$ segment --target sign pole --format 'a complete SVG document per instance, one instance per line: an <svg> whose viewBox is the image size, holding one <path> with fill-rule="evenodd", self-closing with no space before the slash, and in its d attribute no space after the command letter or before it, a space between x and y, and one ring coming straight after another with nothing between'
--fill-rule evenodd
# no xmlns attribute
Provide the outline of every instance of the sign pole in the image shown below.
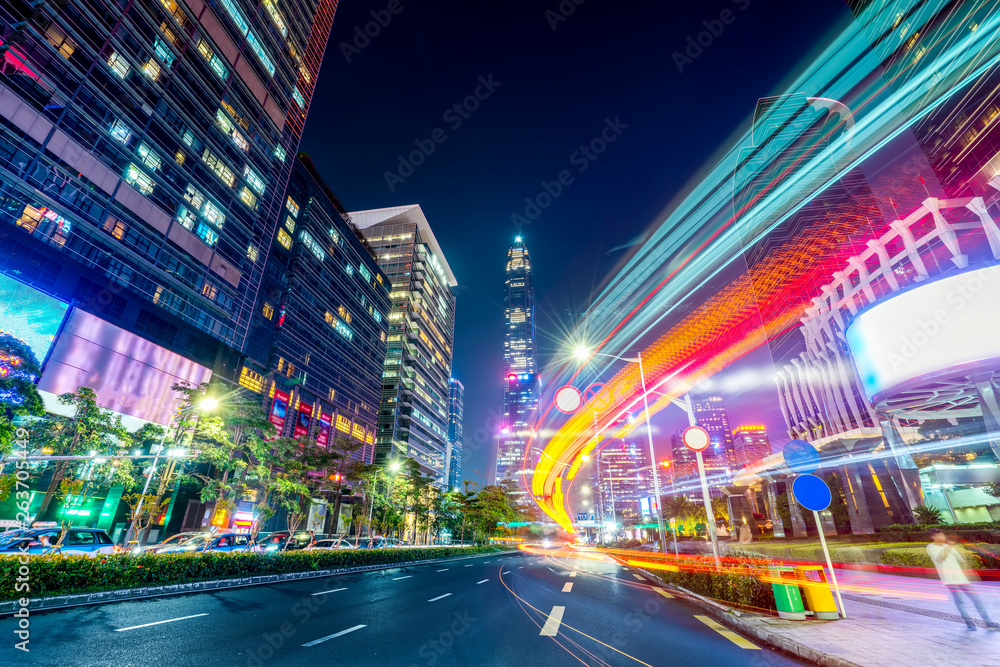
<svg viewBox="0 0 1000 667"><path fill-rule="evenodd" d="M715 527L714 513L711 506L711 502L702 453L699 449L695 452L698 466L701 486L706 513L706 521L709 534L711 539L716 570L721 569L720 555Z"/></svg>
<svg viewBox="0 0 1000 667"><path fill-rule="evenodd" d="M846 612L842 598L829 551L827 546L819 512L813 509L814 520L817 527L826 562L830 572L831 582L839 604L841 616L847 618Z"/></svg>

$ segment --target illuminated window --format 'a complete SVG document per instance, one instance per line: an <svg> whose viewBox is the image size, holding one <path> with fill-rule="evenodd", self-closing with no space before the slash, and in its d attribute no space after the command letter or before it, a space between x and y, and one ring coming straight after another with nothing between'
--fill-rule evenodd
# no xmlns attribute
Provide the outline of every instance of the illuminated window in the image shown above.
<svg viewBox="0 0 1000 667"><path fill-rule="evenodd" d="M284 20L280 12L277 7L277 0L263 0L263 4L275 25L283 37L287 37L288 31Z"/></svg>
<svg viewBox="0 0 1000 667"><path fill-rule="evenodd" d="M273 153L275 158L279 160L280 162L284 162L287 156L287 153L283 146L277 145Z"/></svg>
<svg viewBox="0 0 1000 667"><path fill-rule="evenodd" d="M185 130L182 139L184 143L190 147L193 147L196 140L195 136L189 130Z"/></svg>
<svg viewBox="0 0 1000 667"><path fill-rule="evenodd" d="M345 272L350 276L352 276L354 271L353 270L353 266L349 264L348 264L346 265L345 266Z"/></svg>
<svg viewBox="0 0 1000 667"><path fill-rule="evenodd" d="M336 393L334 388L330 388L328 392L328 398L331 402L335 399L335 395Z"/></svg>
<svg viewBox="0 0 1000 667"><path fill-rule="evenodd" d="M66 36L66 35L56 24L51 24L46 30L44 34L45 39L55 48L57 49L64 58L69 59L75 51L76 45L74 41Z"/></svg>
<svg viewBox="0 0 1000 667"><path fill-rule="evenodd" d="M175 59L175 56L167 44L163 40L158 37L156 37L154 41L154 51L157 57L163 62L166 67L171 67Z"/></svg>
<svg viewBox="0 0 1000 667"><path fill-rule="evenodd" d="M359 263L359 273L366 281L370 281L372 277L371 273L363 263Z"/></svg>
<svg viewBox="0 0 1000 667"><path fill-rule="evenodd" d="M233 141L239 148L245 152L249 152L249 143L242 134L238 130L234 129L231 135Z"/></svg>
<svg viewBox="0 0 1000 667"><path fill-rule="evenodd" d="M217 243L219 236L212 228L205 224L199 222L194 233L205 242L208 246L213 246Z"/></svg>
<svg viewBox="0 0 1000 667"><path fill-rule="evenodd" d="M274 310L273 306L269 302L265 302L262 309L262 313L265 318L269 320L273 319ZM283 364L283 360L279 359L279 363ZM281 366L280 364L278 370L281 370Z"/></svg>
<svg viewBox="0 0 1000 667"><path fill-rule="evenodd" d="M223 80L227 79L229 72L223 61L216 55L212 57L209 63L210 68Z"/></svg>
<svg viewBox="0 0 1000 667"><path fill-rule="evenodd" d="M222 109L217 109L216 114L216 121L225 134L231 134L235 127L223 111Z"/></svg>
<svg viewBox="0 0 1000 667"><path fill-rule="evenodd" d="M266 188L266 184L263 179L250 168L249 165L245 165L244 170L244 177L250 187L260 195L264 194Z"/></svg>
<svg viewBox="0 0 1000 667"><path fill-rule="evenodd" d="M35 230L41 218L41 212L34 207L27 205L24 210L21 216L16 222L17 226L21 227L31 232Z"/></svg>
<svg viewBox="0 0 1000 667"><path fill-rule="evenodd" d="M328 233L334 243L338 244L340 240L340 235L335 229L331 228Z"/></svg>
<svg viewBox="0 0 1000 667"><path fill-rule="evenodd" d="M205 196L196 188L189 183L184 194L184 199L190 203L196 210L201 210L201 209L205 202Z"/></svg>
<svg viewBox="0 0 1000 667"><path fill-rule="evenodd" d="M257 198L247 187L243 187L240 196L241 201L250 208L255 210L257 205Z"/></svg>
<svg viewBox="0 0 1000 667"><path fill-rule="evenodd" d="M179 165L183 165L186 159L184 152L179 149L175 154L174 158L176 163Z"/></svg>
<svg viewBox="0 0 1000 667"><path fill-rule="evenodd" d="M381 322L382 318L381 313L377 310L370 308L370 312L376 322Z"/></svg>
<svg viewBox="0 0 1000 667"><path fill-rule="evenodd" d="M198 221L195 215L185 207L182 205L178 207L177 218L178 222L185 228L189 230L193 230Z"/></svg>
<svg viewBox="0 0 1000 667"><path fill-rule="evenodd" d="M286 216L285 226L290 233L294 233L296 225L295 220L290 216Z"/></svg>
<svg viewBox="0 0 1000 667"><path fill-rule="evenodd" d="M360 424L356 423L353 425L352 436L357 439L363 440L365 435L365 428Z"/></svg>
<svg viewBox="0 0 1000 667"><path fill-rule="evenodd" d="M376 274L376 281L380 284L384 283L383 282L383 279L381 275L380 274Z"/></svg>
<svg viewBox="0 0 1000 667"><path fill-rule="evenodd" d="M257 393L262 393L264 388L264 376L244 366L241 370L239 381L240 385Z"/></svg>
<svg viewBox="0 0 1000 667"><path fill-rule="evenodd" d="M206 61L210 61L214 53L213 49L211 47L204 39L200 39L196 47L198 52Z"/></svg>
<svg viewBox="0 0 1000 667"><path fill-rule="evenodd" d="M149 167L154 170L158 170L162 166L162 162L160 158L150 147L143 143L136 149L136 153L138 154L145 166Z"/></svg>
<svg viewBox="0 0 1000 667"><path fill-rule="evenodd" d="M351 330L343 321L337 320L334 326L335 330L341 335L348 340L352 340L353 334Z"/></svg>
<svg viewBox="0 0 1000 667"><path fill-rule="evenodd" d="M293 89L292 94L292 98L301 109L304 109L306 105L305 101L303 97L296 86Z"/></svg>
<svg viewBox="0 0 1000 667"><path fill-rule="evenodd" d="M286 202L286 208L292 215L292 216L297 218L300 209L297 203L289 196Z"/></svg>
<svg viewBox="0 0 1000 667"><path fill-rule="evenodd" d="M127 229L126 224L122 221L113 216L109 216L103 225L103 229L117 239L121 240L123 237Z"/></svg>
<svg viewBox="0 0 1000 667"><path fill-rule="evenodd" d="M350 323L352 319L351 315L342 304L338 309L338 314L345 322Z"/></svg>
<svg viewBox="0 0 1000 667"><path fill-rule="evenodd" d="M269 74L273 77L275 72L275 67L269 56L254 32L250 30L248 22L234 0L219 0L237 28L245 37L248 44Z"/></svg>
<svg viewBox="0 0 1000 667"><path fill-rule="evenodd" d="M125 125L122 121L116 120L111 127L111 136L124 145L127 144L131 136L131 132L127 125Z"/></svg>
<svg viewBox="0 0 1000 667"><path fill-rule="evenodd" d="M259 251L256 246L251 244L252 245L248 245L246 253L247 258L253 262L257 261L259 255Z"/></svg>
<svg viewBox="0 0 1000 667"><path fill-rule="evenodd" d="M209 168L225 183L231 187L235 184L236 179L235 175L225 164L222 160L208 149L206 147L202 155L202 159Z"/></svg>
<svg viewBox="0 0 1000 667"><path fill-rule="evenodd" d="M300 240L310 251L320 262L325 261L325 252L306 230L302 230L299 235Z"/></svg>
<svg viewBox="0 0 1000 667"><path fill-rule="evenodd" d="M186 22L186 16L180 8L175 0L159 0L164 7L178 23L179 25L184 26Z"/></svg>
<svg viewBox="0 0 1000 667"><path fill-rule="evenodd" d="M308 70L304 65L299 65L299 71L300 75L306 83L311 83L311 76Z"/></svg>
<svg viewBox="0 0 1000 667"><path fill-rule="evenodd" d="M383 330L381 333L380 331L380 338L382 342L386 342L386 334Z"/></svg>
<svg viewBox="0 0 1000 667"><path fill-rule="evenodd" d="M339 431L350 434L351 429L351 423L350 419L338 414L335 421L335 428Z"/></svg>
<svg viewBox="0 0 1000 667"><path fill-rule="evenodd" d="M174 45L178 44L177 43L177 38L176 34L172 31L166 22L161 22L160 29L161 32L167 41Z"/></svg>
<svg viewBox="0 0 1000 667"><path fill-rule="evenodd" d="M147 196L153 192L155 185L154 181L137 167L135 164L130 163L126 171L126 181L134 186L143 194Z"/></svg>
<svg viewBox="0 0 1000 667"><path fill-rule="evenodd" d="M117 75L119 78L123 79L127 76L129 69L129 64L116 52L112 52L107 62L113 73Z"/></svg>
<svg viewBox="0 0 1000 667"><path fill-rule="evenodd" d="M282 229L279 229L277 236L279 243L287 249L290 249L292 244L292 239L290 235Z"/></svg>
<svg viewBox="0 0 1000 667"><path fill-rule="evenodd" d="M215 300L218 294L218 287L209 282L205 280L201 291L202 295L207 297L212 300Z"/></svg>
<svg viewBox="0 0 1000 667"><path fill-rule="evenodd" d="M203 214L206 220L216 226L221 228L224 224L225 220L225 216L221 209L216 206L210 201L206 201L203 208Z"/></svg>

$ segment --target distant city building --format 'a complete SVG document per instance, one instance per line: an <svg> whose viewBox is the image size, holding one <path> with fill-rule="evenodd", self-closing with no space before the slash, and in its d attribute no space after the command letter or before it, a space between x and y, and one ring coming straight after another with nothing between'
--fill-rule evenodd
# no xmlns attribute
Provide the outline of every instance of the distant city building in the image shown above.
<svg viewBox="0 0 1000 667"><path fill-rule="evenodd" d="M447 484L447 461L451 376L456 301L452 289L457 282L421 208L416 205L353 212L349 215L377 252L378 262L391 284L392 311L389 316L389 330L376 439L376 462L384 464L389 458L408 457L418 462L423 472L433 477L441 487Z"/></svg>
<svg viewBox="0 0 1000 667"><path fill-rule="evenodd" d="M623 439L610 442L598 451L594 463L594 487L597 492L595 499L597 513L606 521L639 518L643 512L642 500L654 497L648 445L640 430L638 437L631 433ZM625 424L624 417L621 424Z"/></svg>
<svg viewBox="0 0 1000 667"><path fill-rule="evenodd" d="M283 435L315 434L321 444L336 436L352 437L367 443L357 457L368 464L373 460L390 310L389 282L360 233L350 222L339 201L321 181L309 157L298 157L287 192L279 233L268 250L262 288L258 297L253 340L257 343L271 339L269 351L257 354L267 362L260 368L248 361L241 370L240 385L259 393L266 388L265 375L274 378L269 390L273 407L278 403L287 414L278 425Z"/></svg>
<svg viewBox="0 0 1000 667"><path fill-rule="evenodd" d="M718 396L711 396L693 401L693 409L697 425L705 429L709 434L711 443L709 447L703 454L706 464L712 467L723 467L735 465L736 460L733 437L723 399Z"/></svg>
<svg viewBox="0 0 1000 667"><path fill-rule="evenodd" d="M452 489L462 488L463 425L464 399L464 386L458 379L452 378L449 380L450 389L447 470L448 470L448 487Z"/></svg>
<svg viewBox="0 0 1000 667"><path fill-rule="evenodd" d="M530 257L521 237L517 237L514 244L509 248L506 269L504 304L505 313L503 382L504 386L503 421L499 438L495 472L495 480L514 479L522 468L529 441L533 443L532 418L537 408L539 380L537 372L535 333L535 308ZM528 469L534 465L538 453L528 452Z"/></svg>
<svg viewBox="0 0 1000 667"><path fill-rule="evenodd" d="M762 459L773 453L769 439L764 425L744 425L736 428L733 432L733 437L736 467Z"/></svg>

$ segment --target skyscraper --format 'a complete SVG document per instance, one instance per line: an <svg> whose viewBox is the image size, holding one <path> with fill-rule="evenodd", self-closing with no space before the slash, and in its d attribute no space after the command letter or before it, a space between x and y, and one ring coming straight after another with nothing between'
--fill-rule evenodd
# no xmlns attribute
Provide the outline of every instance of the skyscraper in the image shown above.
<svg viewBox="0 0 1000 667"><path fill-rule="evenodd" d="M455 296L452 290L457 282L423 212L418 205L353 212L350 216L377 253L378 262L391 284L392 311L389 316L389 331L376 438L376 463L383 463L391 457L408 457L418 462L423 472L432 476L441 487L448 483L446 472L451 386L449 382L452 364L455 314Z"/></svg>
<svg viewBox="0 0 1000 667"><path fill-rule="evenodd" d="M518 236L508 251L504 301L505 317L504 340L504 367L503 376L504 388L503 421L499 438L494 480L513 479L522 468L525 452L532 435L531 419L537 407L539 380L537 373L535 334L535 311L530 258L522 237ZM535 453L529 453L529 467L534 464Z"/></svg>
<svg viewBox="0 0 1000 667"><path fill-rule="evenodd" d="M448 459L447 463L448 477L448 487L452 489L461 488L462 482L463 427L464 397L464 386L458 379L450 378L450 391L448 441Z"/></svg>
<svg viewBox="0 0 1000 667"><path fill-rule="evenodd" d="M737 466L759 460L773 453L769 439L764 425L743 425L734 430L733 435L735 462Z"/></svg>
<svg viewBox="0 0 1000 667"><path fill-rule="evenodd" d="M594 486L598 493L596 500L597 510L604 521L638 518L644 513L649 513L649 503L643 504L643 500L654 496L648 446L641 430L637 433L633 430L624 438L607 443L597 453L594 465ZM623 417L613 430L626 425L627 419Z"/></svg>
<svg viewBox="0 0 1000 667"><path fill-rule="evenodd" d="M239 379L241 385L256 392L269 391L272 420L284 436L314 434L321 445L337 436L353 438L366 444L355 457L369 464L373 460L390 310L389 283L360 232L352 225L338 200L320 179L309 157L300 153L289 184L279 232L267 252L267 263L252 330L253 345ZM274 379L270 387L264 380L268 374ZM271 345L257 350L263 340Z"/></svg>
<svg viewBox="0 0 1000 667"><path fill-rule="evenodd" d="M332 23L337 0L281 8L277 2L162 0L124 5L106 1L63 0L56 2L2 4L0 11L4 31L0 59L4 75L0 88L0 173L6 239L0 252L0 269L101 319L233 378L239 368L229 349L244 349L261 278L265 251L271 241Z"/></svg>
<svg viewBox="0 0 1000 667"><path fill-rule="evenodd" d="M704 452L703 457L707 465L714 467L726 467L735 465L735 457L733 437L723 399L718 396L710 396L693 401L693 409L697 425L702 427L709 433L711 443L708 449Z"/></svg>

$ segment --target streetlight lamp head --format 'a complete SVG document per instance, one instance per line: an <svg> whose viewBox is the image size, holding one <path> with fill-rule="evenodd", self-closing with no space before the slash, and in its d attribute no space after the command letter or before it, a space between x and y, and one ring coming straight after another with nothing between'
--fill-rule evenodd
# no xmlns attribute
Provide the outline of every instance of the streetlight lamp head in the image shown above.
<svg viewBox="0 0 1000 667"><path fill-rule="evenodd" d="M582 345L577 345L574 350L574 356L579 360L584 361L590 356L591 352L587 347Z"/></svg>
<svg viewBox="0 0 1000 667"><path fill-rule="evenodd" d="M218 406L218 400L212 397L204 397L200 402L199 406L201 410L208 412L214 411Z"/></svg>
<svg viewBox="0 0 1000 667"><path fill-rule="evenodd" d="M398 471L399 470L401 466L400 462L396 461L391 463L390 462L389 468L394 471Z"/></svg>

